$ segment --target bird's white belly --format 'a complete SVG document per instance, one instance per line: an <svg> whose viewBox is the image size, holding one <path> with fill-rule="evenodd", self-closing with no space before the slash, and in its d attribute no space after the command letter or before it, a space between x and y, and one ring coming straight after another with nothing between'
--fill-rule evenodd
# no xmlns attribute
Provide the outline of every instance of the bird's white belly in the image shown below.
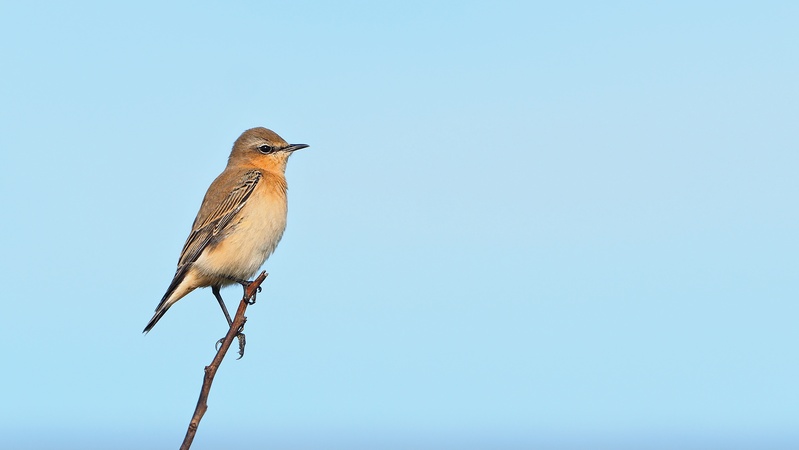
<svg viewBox="0 0 799 450"><path fill-rule="evenodd" d="M252 277L274 251L282 236L286 226L287 207L285 197L281 196L257 195L255 191L245 206L233 220L231 224L232 228L217 244L205 250L195 262L195 267L205 274L211 276L224 276L247 280Z"/></svg>

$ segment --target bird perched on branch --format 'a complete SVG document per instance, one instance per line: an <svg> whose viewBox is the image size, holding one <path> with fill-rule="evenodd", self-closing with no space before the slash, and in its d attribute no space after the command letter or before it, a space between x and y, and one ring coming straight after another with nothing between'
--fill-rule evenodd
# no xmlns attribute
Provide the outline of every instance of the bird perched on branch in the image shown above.
<svg viewBox="0 0 799 450"><path fill-rule="evenodd" d="M210 286L230 326L232 321L220 293L221 286L239 283L246 288L250 284L249 280L276 248L284 232L287 214L287 186L285 175L287 161L292 152L309 146L305 144L289 144L271 130L259 127L247 130L235 141L225 169L209 187L180 256L176 272L172 281L143 332L149 332L173 304L197 288Z"/></svg>

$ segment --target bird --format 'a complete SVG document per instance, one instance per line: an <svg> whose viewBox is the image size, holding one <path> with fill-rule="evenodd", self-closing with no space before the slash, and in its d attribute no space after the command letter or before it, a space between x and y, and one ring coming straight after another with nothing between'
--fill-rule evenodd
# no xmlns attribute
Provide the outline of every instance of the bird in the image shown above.
<svg viewBox="0 0 799 450"><path fill-rule="evenodd" d="M210 287L230 326L232 321L220 293L221 287L238 283L247 288L249 281L275 250L285 230L287 217L287 186L285 171L288 159L294 151L306 148L308 144L289 144L271 129L256 127L245 131L235 140L225 170L210 184L179 258L175 275L142 333L147 334L176 302L198 288Z"/></svg>

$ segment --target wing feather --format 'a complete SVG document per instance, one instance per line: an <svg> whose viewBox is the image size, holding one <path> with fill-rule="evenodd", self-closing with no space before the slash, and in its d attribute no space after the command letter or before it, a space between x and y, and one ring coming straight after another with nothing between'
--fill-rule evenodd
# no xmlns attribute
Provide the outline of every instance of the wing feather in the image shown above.
<svg viewBox="0 0 799 450"><path fill-rule="evenodd" d="M200 256L205 249L218 238L224 236L226 229L246 203L262 177L261 171L255 170L250 170L232 184L232 188L228 189L225 179L220 177L212 185L205 198L182 251L176 272L171 283L156 309L156 313L144 329L146 334L160 319L170 307L166 302L183 280L191 266ZM216 195L223 195L226 190L230 192L215 206ZM217 187L218 182L222 184Z"/></svg>
<svg viewBox="0 0 799 450"><path fill-rule="evenodd" d="M228 195L211 213L204 216L198 215L181 253L178 267L195 262L208 245L214 241L218 236L223 235L226 228L232 220L244 206L262 177L261 173L256 170L247 171Z"/></svg>

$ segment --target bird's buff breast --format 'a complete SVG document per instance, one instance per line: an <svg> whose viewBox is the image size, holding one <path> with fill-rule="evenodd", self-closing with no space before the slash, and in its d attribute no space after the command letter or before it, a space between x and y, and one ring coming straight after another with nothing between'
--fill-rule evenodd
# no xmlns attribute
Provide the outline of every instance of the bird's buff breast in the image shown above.
<svg viewBox="0 0 799 450"><path fill-rule="evenodd" d="M277 193L266 194L256 190L233 221L231 229L215 244L206 249L195 263L195 267L202 273L208 276L217 276L221 274L231 277L246 280L251 278L275 250L284 232L286 225L287 206L285 196ZM220 280L222 284L229 284L231 280Z"/></svg>

